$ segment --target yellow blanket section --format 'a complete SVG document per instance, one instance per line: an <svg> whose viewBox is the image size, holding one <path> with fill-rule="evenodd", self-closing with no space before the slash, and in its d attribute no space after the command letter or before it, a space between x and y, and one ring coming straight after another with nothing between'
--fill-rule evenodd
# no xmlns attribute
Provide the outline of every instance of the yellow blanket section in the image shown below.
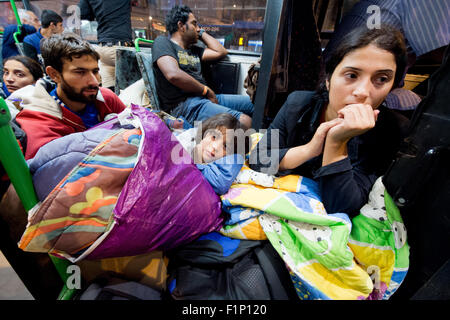
<svg viewBox="0 0 450 320"><path fill-rule="evenodd" d="M273 177L273 186L269 187L261 186L258 181L253 180L255 172L245 165L244 165L240 173L252 173L247 174L248 178L245 183L234 183L231 187L229 192L221 197L222 201L227 201L234 206L242 206L243 209L235 219L236 223L221 228L220 233L231 238L247 240L266 240L267 237L258 220L257 216L263 213L264 209L269 205L280 198L280 195L289 192L297 192L300 187L302 181L302 177L297 175L289 175L282 177ZM315 204L320 214L326 214L323 206L318 200Z"/></svg>

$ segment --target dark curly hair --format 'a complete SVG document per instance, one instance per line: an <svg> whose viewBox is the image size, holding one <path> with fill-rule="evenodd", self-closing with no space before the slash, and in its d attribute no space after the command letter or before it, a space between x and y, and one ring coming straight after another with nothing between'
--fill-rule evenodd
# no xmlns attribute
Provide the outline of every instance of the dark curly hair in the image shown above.
<svg viewBox="0 0 450 320"><path fill-rule="evenodd" d="M178 21L182 22L184 24L186 23L188 19L189 13L192 13L192 11L188 6L184 5L175 5L166 16L165 20L165 24L169 34L172 34L178 31Z"/></svg>
<svg viewBox="0 0 450 320"><path fill-rule="evenodd" d="M41 53L44 61L45 67L50 66L62 73L63 63L63 59L71 61L74 58L79 58L84 55L89 55L98 61L99 59L99 55L91 45L87 41L83 40L77 35L73 33L65 33L61 34L55 34L48 38L44 38L41 43Z"/></svg>

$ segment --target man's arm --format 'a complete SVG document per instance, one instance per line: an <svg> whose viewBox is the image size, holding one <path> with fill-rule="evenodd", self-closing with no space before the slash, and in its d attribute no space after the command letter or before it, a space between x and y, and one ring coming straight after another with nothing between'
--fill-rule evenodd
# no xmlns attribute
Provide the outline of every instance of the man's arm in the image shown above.
<svg viewBox="0 0 450 320"><path fill-rule="evenodd" d="M200 39L204 42L207 47L205 49L201 59L203 60L201 61L211 61L218 60L226 56L228 53L227 49L226 49L222 46L220 42L210 35L205 32L204 31Z"/></svg>
<svg viewBox="0 0 450 320"><path fill-rule="evenodd" d="M164 76L170 83L186 92L191 92L201 96L203 95L205 89L205 85L204 85L188 74L179 68L178 63L176 59L170 56L161 56L156 62L159 69L160 69ZM206 92L205 97L216 103L218 103L214 93L211 89L207 88Z"/></svg>

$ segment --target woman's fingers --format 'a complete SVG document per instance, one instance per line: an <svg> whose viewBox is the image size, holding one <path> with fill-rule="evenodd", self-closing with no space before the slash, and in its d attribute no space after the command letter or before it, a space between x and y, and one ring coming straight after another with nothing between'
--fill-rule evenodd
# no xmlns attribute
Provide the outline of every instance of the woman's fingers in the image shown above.
<svg viewBox="0 0 450 320"><path fill-rule="evenodd" d="M379 112L378 110L373 110L371 106L367 104L353 104L345 107L338 112L344 119L349 127L357 129L359 128L361 129L372 128L375 124L376 118Z"/></svg>
<svg viewBox="0 0 450 320"><path fill-rule="evenodd" d="M379 111L377 110L373 110L371 106L366 104L352 104L345 107L338 111L338 117L342 120L341 124L331 128L330 129L328 134L333 140L343 142L347 141L352 137L360 135L374 127Z"/></svg>
<svg viewBox="0 0 450 320"><path fill-rule="evenodd" d="M322 153L323 149L324 142L329 130L333 127L344 121L345 120L337 118L330 121L325 122L319 125L313 137L309 143L307 144L311 157L314 157L319 155Z"/></svg>
<svg viewBox="0 0 450 320"><path fill-rule="evenodd" d="M337 118L320 124L314 135L313 139L315 138L317 139L324 140L327 135L328 131L333 127L343 122L345 120L341 118Z"/></svg>

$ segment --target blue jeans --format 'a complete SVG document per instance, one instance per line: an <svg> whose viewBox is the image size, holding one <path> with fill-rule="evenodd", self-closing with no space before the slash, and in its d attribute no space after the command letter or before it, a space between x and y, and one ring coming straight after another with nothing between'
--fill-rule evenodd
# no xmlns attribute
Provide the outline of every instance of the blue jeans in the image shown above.
<svg viewBox="0 0 450 320"><path fill-rule="evenodd" d="M218 105L203 97L192 97L179 104L171 113L172 116L177 117L182 117L190 123L194 125L194 121L202 121L220 113L229 113L238 119L239 119L242 113L252 117L254 107L248 95L217 94Z"/></svg>

